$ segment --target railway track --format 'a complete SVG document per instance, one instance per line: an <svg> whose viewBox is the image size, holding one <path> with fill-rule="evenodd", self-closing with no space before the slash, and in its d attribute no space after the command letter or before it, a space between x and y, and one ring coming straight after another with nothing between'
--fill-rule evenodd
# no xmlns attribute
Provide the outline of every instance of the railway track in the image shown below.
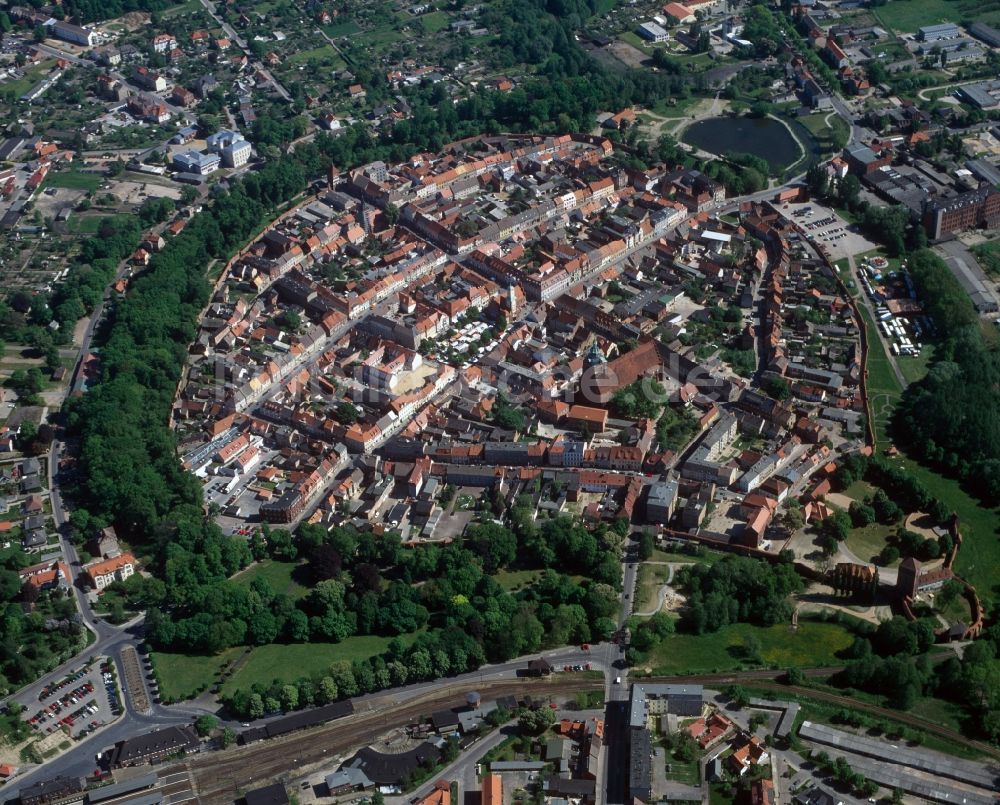
<svg viewBox="0 0 1000 805"><path fill-rule="evenodd" d="M896 721L949 740L954 743L974 750L995 760L1000 760L1000 749L967 737L956 731L905 712L881 707L866 703L861 703L852 698L814 689L786 685L773 683L754 683L754 687L789 692L813 699L839 705L856 710L863 709L866 713Z"/></svg>
<svg viewBox="0 0 1000 805"><path fill-rule="evenodd" d="M376 735L395 725L409 722L438 709L461 702L465 693L478 690L486 699L507 695L551 697L591 690L604 690L604 681L577 677L572 679L551 678L547 680L525 679L492 682L456 684L397 705L391 699L377 708L362 711L319 727L244 747L192 757L185 764L190 771L197 798L202 805L230 804L243 790L291 777L299 768L328 759L370 743Z"/></svg>
<svg viewBox="0 0 1000 805"><path fill-rule="evenodd" d="M603 690L604 684L599 680L563 677L554 677L546 680L530 679L507 680L481 684L469 683L451 685L399 704L388 698L381 704L316 728L244 747L192 757L186 762L199 802L208 805L231 803L245 789L292 777L299 768L334 757L370 743L375 736L394 725L409 722L436 709L456 704L466 693L477 690L485 699L507 695L553 697L590 690ZM731 684L747 684L788 696L790 694L858 710L859 702L847 696L777 682L783 671L762 670L758 671L642 678L651 683L698 683L719 687ZM865 703L863 707L866 712L933 734L1000 761L1000 750L964 736L956 731L913 715ZM841 669L837 667L806 669L806 676L827 677Z"/></svg>
<svg viewBox="0 0 1000 805"><path fill-rule="evenodd" d="M674 683L690 682L716 686L751 683L753 687L799 696L841 706L855 710L862 709L867 713L901 723L941 737L1000 761L1000 749L967 737L956 731L909 713L860 702L850 697L812 688L788 685L777 681L785 671L753 671L729 674L715 674L649 678L651 682ZM843 669L840 667L804 669L805 676L824 678L830 676ZM941 656L936 662L943 661L947 657Z"/></svg>

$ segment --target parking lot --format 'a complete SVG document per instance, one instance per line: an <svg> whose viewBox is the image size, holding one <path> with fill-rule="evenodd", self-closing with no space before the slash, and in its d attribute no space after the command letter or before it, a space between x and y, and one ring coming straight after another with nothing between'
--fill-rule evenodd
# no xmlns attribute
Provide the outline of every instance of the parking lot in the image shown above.
<svg viewBox="0 0 1000 805"><path fill-rule="evenodd" d="M120 698L117 687L116 672L105 657L97 662L82 666L40 692L36 701L24 702L26 719L41 735L49 735L63 728L72 738L79 738L115 719L121 712Z"/></svg>
<svg viewBox="0 0 1000 805"><path fill-rule="evenodd" d="M805 230L806 234L818 248L827 252L832 260L836 261L851 255L861 254L876 248L876 244L871 242L858 232L856 226L849 224L831 209L813 202L802 204L790 204L783 212Z"/></svg>

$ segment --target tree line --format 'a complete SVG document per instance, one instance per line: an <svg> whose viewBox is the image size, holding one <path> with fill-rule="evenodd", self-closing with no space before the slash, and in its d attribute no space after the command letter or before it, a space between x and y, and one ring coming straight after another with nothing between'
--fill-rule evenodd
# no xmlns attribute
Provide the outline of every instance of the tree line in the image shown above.
<svg viewBox="0 0 1000 805"><path fill-rule="evenodd" d="M994 501L1000 496L1000 361L995 346L985 339L969 297L940 258L926 249L911 256L909 267L921 299L936 325L942 339L935 352L935 361L925 378L907 388L893 420L894 434L904 441L911 453L943 472L959 479L985 500Z"/></svg>

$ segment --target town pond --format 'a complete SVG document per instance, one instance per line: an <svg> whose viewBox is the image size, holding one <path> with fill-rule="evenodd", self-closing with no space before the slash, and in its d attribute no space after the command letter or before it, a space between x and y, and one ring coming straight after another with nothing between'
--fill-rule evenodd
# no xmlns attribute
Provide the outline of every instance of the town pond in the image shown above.
<svg viewBox="0 0 1000 805"><path fill-rule="evenodd" d="M748 153L763 159L769 164L772 174L780 174L785 168L794 163L803 155L801 146L782 123L769 117L754 118L750 117L717 117L696 122L684 129L681 139L684 143L713 154L724 155L728 153Z"/></svg>

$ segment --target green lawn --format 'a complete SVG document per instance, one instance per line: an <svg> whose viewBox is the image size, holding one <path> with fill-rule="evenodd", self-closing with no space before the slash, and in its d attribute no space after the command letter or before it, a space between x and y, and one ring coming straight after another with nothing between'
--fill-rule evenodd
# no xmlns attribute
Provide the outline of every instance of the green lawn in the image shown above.
<svg viewBox="0 0 1000 805"><path fill-rule="evenodd" d="M938 610L942 617L952 624L960 622L968 624L972 620L970 608L967 600L964 595L958 595L944 607Z"/></svg>
<svg viewBox="0 0 1000 805"><path fill-rule="evenodd" d="M420 22L427 33L436 33L448 27L450 18L447 13L440 11L435 11L424 15L419 18Z"/></svg>
<svg viewBox="0 0 1000 805"><path fill-rule="evenodd" d="M651 55L653 48L649 43L633 31L627 31L618 35L619 39L633 46L646 55Z"/></svg>
<svg viewBox="0 0 1000 805"><path fill-rule="evenodd" d="M540 571L534 570L502 570L495 574L494 578L503 589L509 592L530 586L537 581L540 575Z"/></svg>
<svg viewBox="0 0 1000 805"><path fill-rule="evenodd" d="M934 359L935 345L925 342L919 356L901 356L898 360L898 366L908 384L918 382L925 377Z"/></svg>
<svg viewBox="0 0 1000 805"><path fill-rule="evenodd" d="M43 60L33 67L28 67L21 78L12 81L6 82L2 85L3 90L17 97L26 93L47 75L49 74L56 64L56 59L52 58Z"/></svg>
<svg viewBox="0 0 1000 805"><path fill-rule="evenodd" d="M390 27L383 27L360 33L354 37L358 42L369 48L373 48L390 44L399 41L405 37L402 33Z"/></svg>
<svg viewBox="0 0 1000 805"><path fill-rule="evenodd" d="M673 119L687 117L690 111L704 99L697 96L690 96L686 98L677 98L665 99L658 102L651 108L652 112L662 118Z"/></svg>
<svg viewBox="0 0 1000 805"><path fill-rule="evenodd" d="M711 565L724 558L727 555L716 551L705 551L703 555L698 555L690 554L680 551L667 551L657 548L653 552L650 560L661 562L696 563Z"/></svg>
<svg viewBox="0 0 1000 805"><path fill-rule="evenodd" d="M863 480L859 480L852 484L843 491L844 495L854 500L861 501L868 496L873 495L876 490L875 486Z"/></svg>
<svg viewBox="0 0 1000 805"><path fill-rule="evenodd" d="M105 213L99 212L97 214L77 215L71 216L68 226L69 231L75 234L93 234L97 232L101 221L108 216L114 219L125 216L109 215Z"/></svg>
<svg viewBox="0 0 1000 805"><path fill-rule="evenodd" d="M832 153L840 151L846 143L849 135L848 126L839 115L820 112L794 119L807 130L808 130L824 153Z"/></svg>
<svg viewBox="0 0 1000 805"><path fill-rule="evenodd" d="M859 306L869 338L867 388L872 410L877 442L882 447L888 446L889 440L887 432L892 413L901 396L902 389L893 371L892 366L879 337L877 328L871 315L864 305Z"/></svg>
<svg viewBox="0 0 1000 805"><path fill-rule="evenodd" d="M696 786L700 784L700 762L696 760L686 762L674 759L668 752L666 760L668 769L666 775L668 779L685 785Z"/></svg>
<svg viewBox="0 0 1000 805"><path fill-rule="evenodd" d="M242 653L242 647L235 647L213 656L190 655L157 651L151 654L160 682L160 691L163 697L172 700L180 700L193 697L203 687L212 685L222 668Z"/></svg>
<svg viewBox="0 0 1000 805"><path fill-rule="evenodd" d="M288 63L299 65L314 62L328 66L337 69L341 69L345 64L333 47L327 43L322 46L307 50L298 51L288 57Z"/></svg>
<svg viewBox="0 0 1000 805"><path fill-rule="evenodd" d="M194 12L203 9L199 0L185 0L185 2L170 6L162 12L163 19L168 19Z"/></svg>
<svg viewBox="0 0 1000 805"><path fill-rule="evenodd" d="M875 523L861 528L852 528L846 541L847 547L861 560L865 562L872 562L877 554L886 546L888 537L896 532L896 526Z"/></svg>
<svg viewBox="0 0 1000 805"><path fill-rule="evenodd" d="M766 665L784 668L795 666L804 667L834 665L842 662L835 654L850 645L855 638L849 630L838 624L801 619L798 629L793 631L789 625L783 624L765 628L744 624L733 624L722 628L716 632L702 635L677 634L663 641L651 651L646 665L659 675L669 675L687 673L701 673L739 669L744 663L743 645L747 637L754 636L761 644L761 655Z"/></svg>
<svg viewBox="0 0 1000 805"><path fill-rule="evenodd" d="M538 581L543 571L536 569L508 570L500 570L493 576L504 590L511 592L527 588ZM570 580L576 584L580 584L585 580L584 576L577 574L569 575Z"/></svg>
<svg viewBox="0 0 1000 805"><path fill-rule="evenodd" d="M74 170L51 172L46 176L45 187L52 187L92 191L96 190L104 180L99 174Z"/></svg>
<svg viewBox="0 0 1000 805"><path fill-rule="evenodd" d="M325 26L323 28L327 35L333 38L344 36L350 36L356 34L361 30L357 24L352 19L337 23Z"/></svg>
<svg viewBox="0 0 1000 805"><path fill-rule="evenodd" d="M275 593L284 593L295 599L301 598L308 592L308 588L294 579L296 570L305 566L291 562L280 562L272 560L266 560L252 566L235 577L233 581L244 586L249 586L252 581L262 578L268 581Z"/></svg>
<svg viewBox="0 0 1000 805"><path fill-rule="evenodd" d="M327 670L334 662L366 659L385 651L392 638L373 636L353 636L337 644L325 643L295 644L272 644L254 648L247 662L239 667L223 686L222 694L227 695L239 689L247 689L255 683L269 684L275 680L290 682ZM406 645L413 641L416 635L403 635L399 637Z"/></svg>

